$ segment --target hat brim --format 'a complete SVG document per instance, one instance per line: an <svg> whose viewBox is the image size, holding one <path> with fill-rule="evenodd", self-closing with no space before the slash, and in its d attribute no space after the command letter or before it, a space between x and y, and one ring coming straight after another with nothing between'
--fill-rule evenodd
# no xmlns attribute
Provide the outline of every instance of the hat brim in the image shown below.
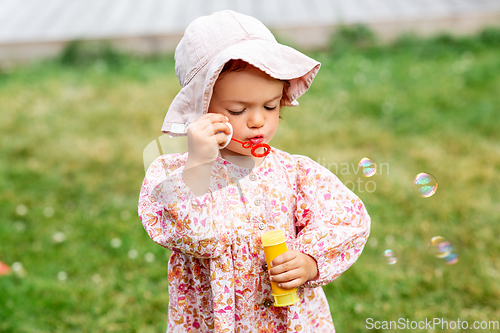
<svg viewBox="0 0 500 333"><path fill-rule="evenodd" d="M281 44L259 39L260 40L247 40L230 46L222 51L208 63L208 71L206 76L203 109L203 115L207 112L215 83L225 64L231 60L242 60L261 70L270 76L276 79L289 81L290 85L287 90L285 98L285 106L297 106L296 99L308 90L312 82L320 67L320 63L301 53L290 47Z"/></svg>
<svg viewBox="0 0 500 333"><path fill-rule="evenodd" d="M248 39L232 45L225 48L210 60L185 87L183 87L172 103L167 113L161 132L175 136L186 135L188 125L207 112L210 104L214 86L225 64L231 60L242 60L261 70L276 79L289 81L289 85L285 92L284 101L285 106L298 106L296 99L308 90L320 67L320 63L290 47L278 43L260 39ZM203 91L202 101L190 101L185 99L192 98L196 99L202 96L195 96L197 91ZM177 120L169 117L169 113L176 116ZM201 90L200 84L204 86ZM204 82L199 82L204 79Z"/></svg>

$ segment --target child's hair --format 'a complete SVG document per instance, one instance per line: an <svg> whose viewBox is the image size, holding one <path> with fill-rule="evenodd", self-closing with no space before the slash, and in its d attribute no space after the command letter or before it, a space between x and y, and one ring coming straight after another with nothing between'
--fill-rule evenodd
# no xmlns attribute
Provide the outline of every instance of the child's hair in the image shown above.
<svg viewBox="0 0 500 333"><path fill-rule="evenodd" d="M240 71L244 70L245 68L249 66L249 63L244 61L240 59L232 59L227 62L224 66L219 75L219 78L223 77L227 72Z"/></svg>
<svg viewBox="0 0 500 333"><path fill-rule="evenodd" d="M219 75L219 79L225 76L228 72L236 72L245 70L248 66L252 65L240 59L232 59L227 62L224 66ZM287 80L279 80L283 82L284 82L283 92L283 96L281 100L280 101L280 113L279 118L282 119L281 114L282 110L285 105L285 101L283 97L286 95L287 91L290 86L290 82Z"/></svg>

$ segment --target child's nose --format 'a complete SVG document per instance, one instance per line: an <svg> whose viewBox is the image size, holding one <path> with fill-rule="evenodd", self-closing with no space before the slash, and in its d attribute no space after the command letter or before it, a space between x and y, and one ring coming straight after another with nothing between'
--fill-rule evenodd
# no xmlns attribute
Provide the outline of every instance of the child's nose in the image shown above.
<svg viewBox="0 0 500 333"><path fill-rule="evenodd" d="M265 123L265 110L266 109L262 108L264 110L256 110L253 112L252 113L248 121L248 124L250 128L257 128L262 127Z"/></svg>

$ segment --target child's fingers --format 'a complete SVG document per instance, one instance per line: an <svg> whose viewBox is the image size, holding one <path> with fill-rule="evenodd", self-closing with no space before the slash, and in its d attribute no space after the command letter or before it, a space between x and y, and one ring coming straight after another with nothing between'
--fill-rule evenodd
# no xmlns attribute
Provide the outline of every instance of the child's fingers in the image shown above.
<svg viewBox="0 0 500 333"><path fill-rule="evenodd" d="M228 124L229 123L224 121L228 118L220 114L210 114L214 116L201 117L191 124L188 129L188 137L192 138L192 142L191 146L199 146L204 145L211 140L213 140L219 145L225 144L232 133L231 129Z"/></svg>
<svg viewBox="0 0 500 333"><path fill-rule="evenodd" d="M270 280L282 284L282 289L289 289L300 286L308 281L310 273L306 260L307 256L298 251L290 250L275 258L271 263L273 266L269 270Z"/></svg>
<svg viewBox="0 0 500 333"><path fill-rule="evenodd" d="M281 288L285 289L289 289L300 286L307 281L306 272L300 268L289 270L284 272L280 274L270 276L270 280L277 283Z"/></svg>
<svg viewBox="0 0 500 333"><path fill-rule="evenodd" d="M272 267L269 271L270 276L274 276L295 270L295 269L300 268L300 264L296 257L293 253L285 252L285 253L275 258L272 262Z"/></svg>
<svg viewBox="0 0 500 333"><path fill-rule="evenodd" d="M276 266L274 266L269 270L269 274L272 276L276 276L293 270L297 268L298 268L293 261L287 261L283 263Z"/></svg>
<svg viewBox="0 0 500 333"><path fill-rule="evenodd" d="M294 253L297 251L288 251L280 255L273 259L271 263L271 267L276 267L276 266L284 264L296 258L296 254Z"/></svg>
<svg viewBox="0 0 500 333"><path fill-rule="evenodd" d="M301 279L296 279L291 281L285 282L279 282L278 285L280 288L288 290L299 287L306 282Z"/></svg>
<svg viewBox="0 0 500 333"><path fill-rule="evenodd" d="M228 135L231 134L231 130L227 123L213 123L211 125L214 132L214 134L223 133Z"/></svg>
<svg viewBox="0 0 500 333"><path fill-rule="evenodd" d="M276 282L285 282L293 280L297 278L300 278L300 272L297 268L292 270L287 270L280 273L270 275L270 280Z"/></svg>
<svg viewBox="0 0 500 333"><path fill-rule="evenodd" d="M203 135L211 136L216 134L221 131L227 135L231 134L231 130L227 124L227 117L223 115L219 114L215 114L211 114L205 115L199 118L189 126L189 130L200 132L205 134Z"/></svg>

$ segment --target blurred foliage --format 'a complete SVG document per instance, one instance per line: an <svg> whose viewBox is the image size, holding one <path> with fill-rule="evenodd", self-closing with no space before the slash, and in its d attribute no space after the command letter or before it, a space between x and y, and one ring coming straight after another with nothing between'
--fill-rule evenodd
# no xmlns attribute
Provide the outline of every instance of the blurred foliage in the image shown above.
<svg viewBox="0 0 500 333"><path fill-rule="evenodd" d="M412 33L406 33L402 35L393 42L387 45L380 42L375 34L365 25L351 25L349 26L341 26L332 36L330 46L330 51L332 55L342 57L346 52L350 52L370 54L393 52L402 52L411 53L416 56L421 57L442 57L448 54L455 54L467 51L473 52L492 47L498 47L500 44L500 28L496 27L487 27L476 35L453 35L449 33L444 33L424 39Z"/></svg>
<svg viewBox="0 0 500 333"><path fill-rule="evenodd" d="M123 66L125 61L126 55L122 54L112 47L109 42L104 42L88 41L76 40L68 43L61 53L59 60L61 64L65 65L82 67L89 66L97 62L98 66L109 66L112 68L119 68Z"/></svg>
<svg viewBox="0 0 500 333"><path fill-rule="evenodd" d="M360 51L372 48L377 44L377 39L374 33L367 26L363 25L355 25L351 26L341 26L332 36L332 40L330 48L332 53L339 55L343 54L347 51Z"/></svg>

